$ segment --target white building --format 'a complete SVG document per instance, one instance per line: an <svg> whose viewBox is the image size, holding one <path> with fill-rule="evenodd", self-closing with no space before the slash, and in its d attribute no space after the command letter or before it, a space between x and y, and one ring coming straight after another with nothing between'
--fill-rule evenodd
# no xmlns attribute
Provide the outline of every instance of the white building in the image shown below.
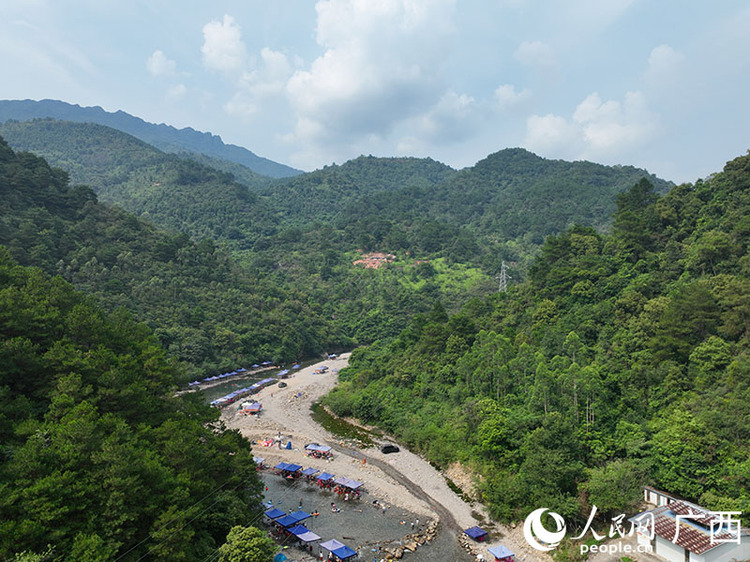
<svg viewBox="0 0 750 562"><path fill-rule="evenodd" d="M677 499L657 490L647 487L644 491L646 501L658 506L654 509L640 514L631 520L638 519L643 523L638 533L638 544L651 547L651 553L671 562L730 562L750 559L750 533L740 527L739 512L712 512L689 502Z"/></svg>

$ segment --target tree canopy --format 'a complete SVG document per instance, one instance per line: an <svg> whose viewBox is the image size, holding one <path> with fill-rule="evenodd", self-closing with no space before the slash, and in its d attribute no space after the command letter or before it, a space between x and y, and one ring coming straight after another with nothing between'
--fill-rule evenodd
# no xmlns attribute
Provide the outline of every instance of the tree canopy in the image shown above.
<svg viewBox="0 0 750 562"><path fill-rule="evenodd" d="M605 515L634 510L644 482L714 509L750 510L750 486L742 475L750 464L749 360L748 302L748 230L742 217L750 215L748 155L729 162L723 172L693 185L681 185L660 197L645 179L618 197L612 234L603 234L590 227L575 226L546 239L525 283L512 284L510 291L471 301L453 315L418 316L396 339L356 351L327 403L339 414L358 416L387 430L443 466L459 460L482 476L481 492L493 515L504 520L519 520L535 508L547 507L583 525L593 504Z"/></svg>

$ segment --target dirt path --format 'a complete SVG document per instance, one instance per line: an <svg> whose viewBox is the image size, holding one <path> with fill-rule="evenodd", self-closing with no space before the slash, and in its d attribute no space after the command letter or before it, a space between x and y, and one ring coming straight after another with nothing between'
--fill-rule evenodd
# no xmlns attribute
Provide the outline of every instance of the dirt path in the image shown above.
<svg viewBox="0 0 750 562"><path fill-rule="evenodd" d="M442 474L422 458L400 446L401 452L388 455L381 453L378 447L355 450L312 420L309 410L312 404L327 393L338 383L338 370L347 366L349 354L301 369L288 379L286 389L274 385L266 388L253 397L263 404L261 417L246 416L238 412L236 404L223 409L222 418L227 427L239 430L249 440L259 442L281 435L283 442L291 441L292 449L282 449L257 445L253 447L254 455L266 459L266 464L272 466L280 462L291 462L364 482L369 497L385 503L398 506L426 517L439 519L444 528L457 536L464 529L478 524L471 511L483 513L483 507L478 504L469 504L451 490ZM504 536L498 541L517 553L516 559L521 562L550 559L532 550L524 541L520 530L496 526ZM333 460L316 459L305 455L304 446L311 441L331 446L336 453ZM313 372L323 365L330 369L322 375ZM494 558L486 552L486 546L479 545L487 560Z"/></svg>

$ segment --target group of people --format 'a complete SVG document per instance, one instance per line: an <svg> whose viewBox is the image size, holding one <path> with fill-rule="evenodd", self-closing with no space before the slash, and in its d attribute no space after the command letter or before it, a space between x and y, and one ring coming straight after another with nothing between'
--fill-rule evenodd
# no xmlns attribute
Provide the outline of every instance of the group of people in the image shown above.
<svg viewBox="0 0 750 562"><path fill-rule="evenodd" d="M308 457L312 457L318 459L332 459L334 454L330 451L308 450L306 453Z"/></svg>
<svg viewBox="0 0 750 562"><path fill-rule="evenodd" d="M354 500L358 500L361 498L361 494L359 490L351 490L343 486L337 485L334 490L339 496L343 496L344 501L349 501L350 499Z"/></svg>

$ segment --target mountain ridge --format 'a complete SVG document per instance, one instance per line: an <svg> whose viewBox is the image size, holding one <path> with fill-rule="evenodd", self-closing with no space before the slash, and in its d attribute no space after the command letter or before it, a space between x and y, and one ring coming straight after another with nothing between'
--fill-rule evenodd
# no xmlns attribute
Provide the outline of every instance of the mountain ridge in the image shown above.
<svg viewBox="0 0 750 562"><path fill-rule="evenodd" d="M200 132L190 127L178 129L170 125L151 123L123 111L108 112L99 106L86 107L57 100L28 100L0 100L0 122L11 120L25 121L37 118L51 117L55 119L78 122L90 122L111 127L127 133L164 151L172 153L185 152L194 152L242 164L259 174L275 178L294 176L303 172L260 156L245 148L235 145L224 143L220 136L207 132Z"/></svg>

